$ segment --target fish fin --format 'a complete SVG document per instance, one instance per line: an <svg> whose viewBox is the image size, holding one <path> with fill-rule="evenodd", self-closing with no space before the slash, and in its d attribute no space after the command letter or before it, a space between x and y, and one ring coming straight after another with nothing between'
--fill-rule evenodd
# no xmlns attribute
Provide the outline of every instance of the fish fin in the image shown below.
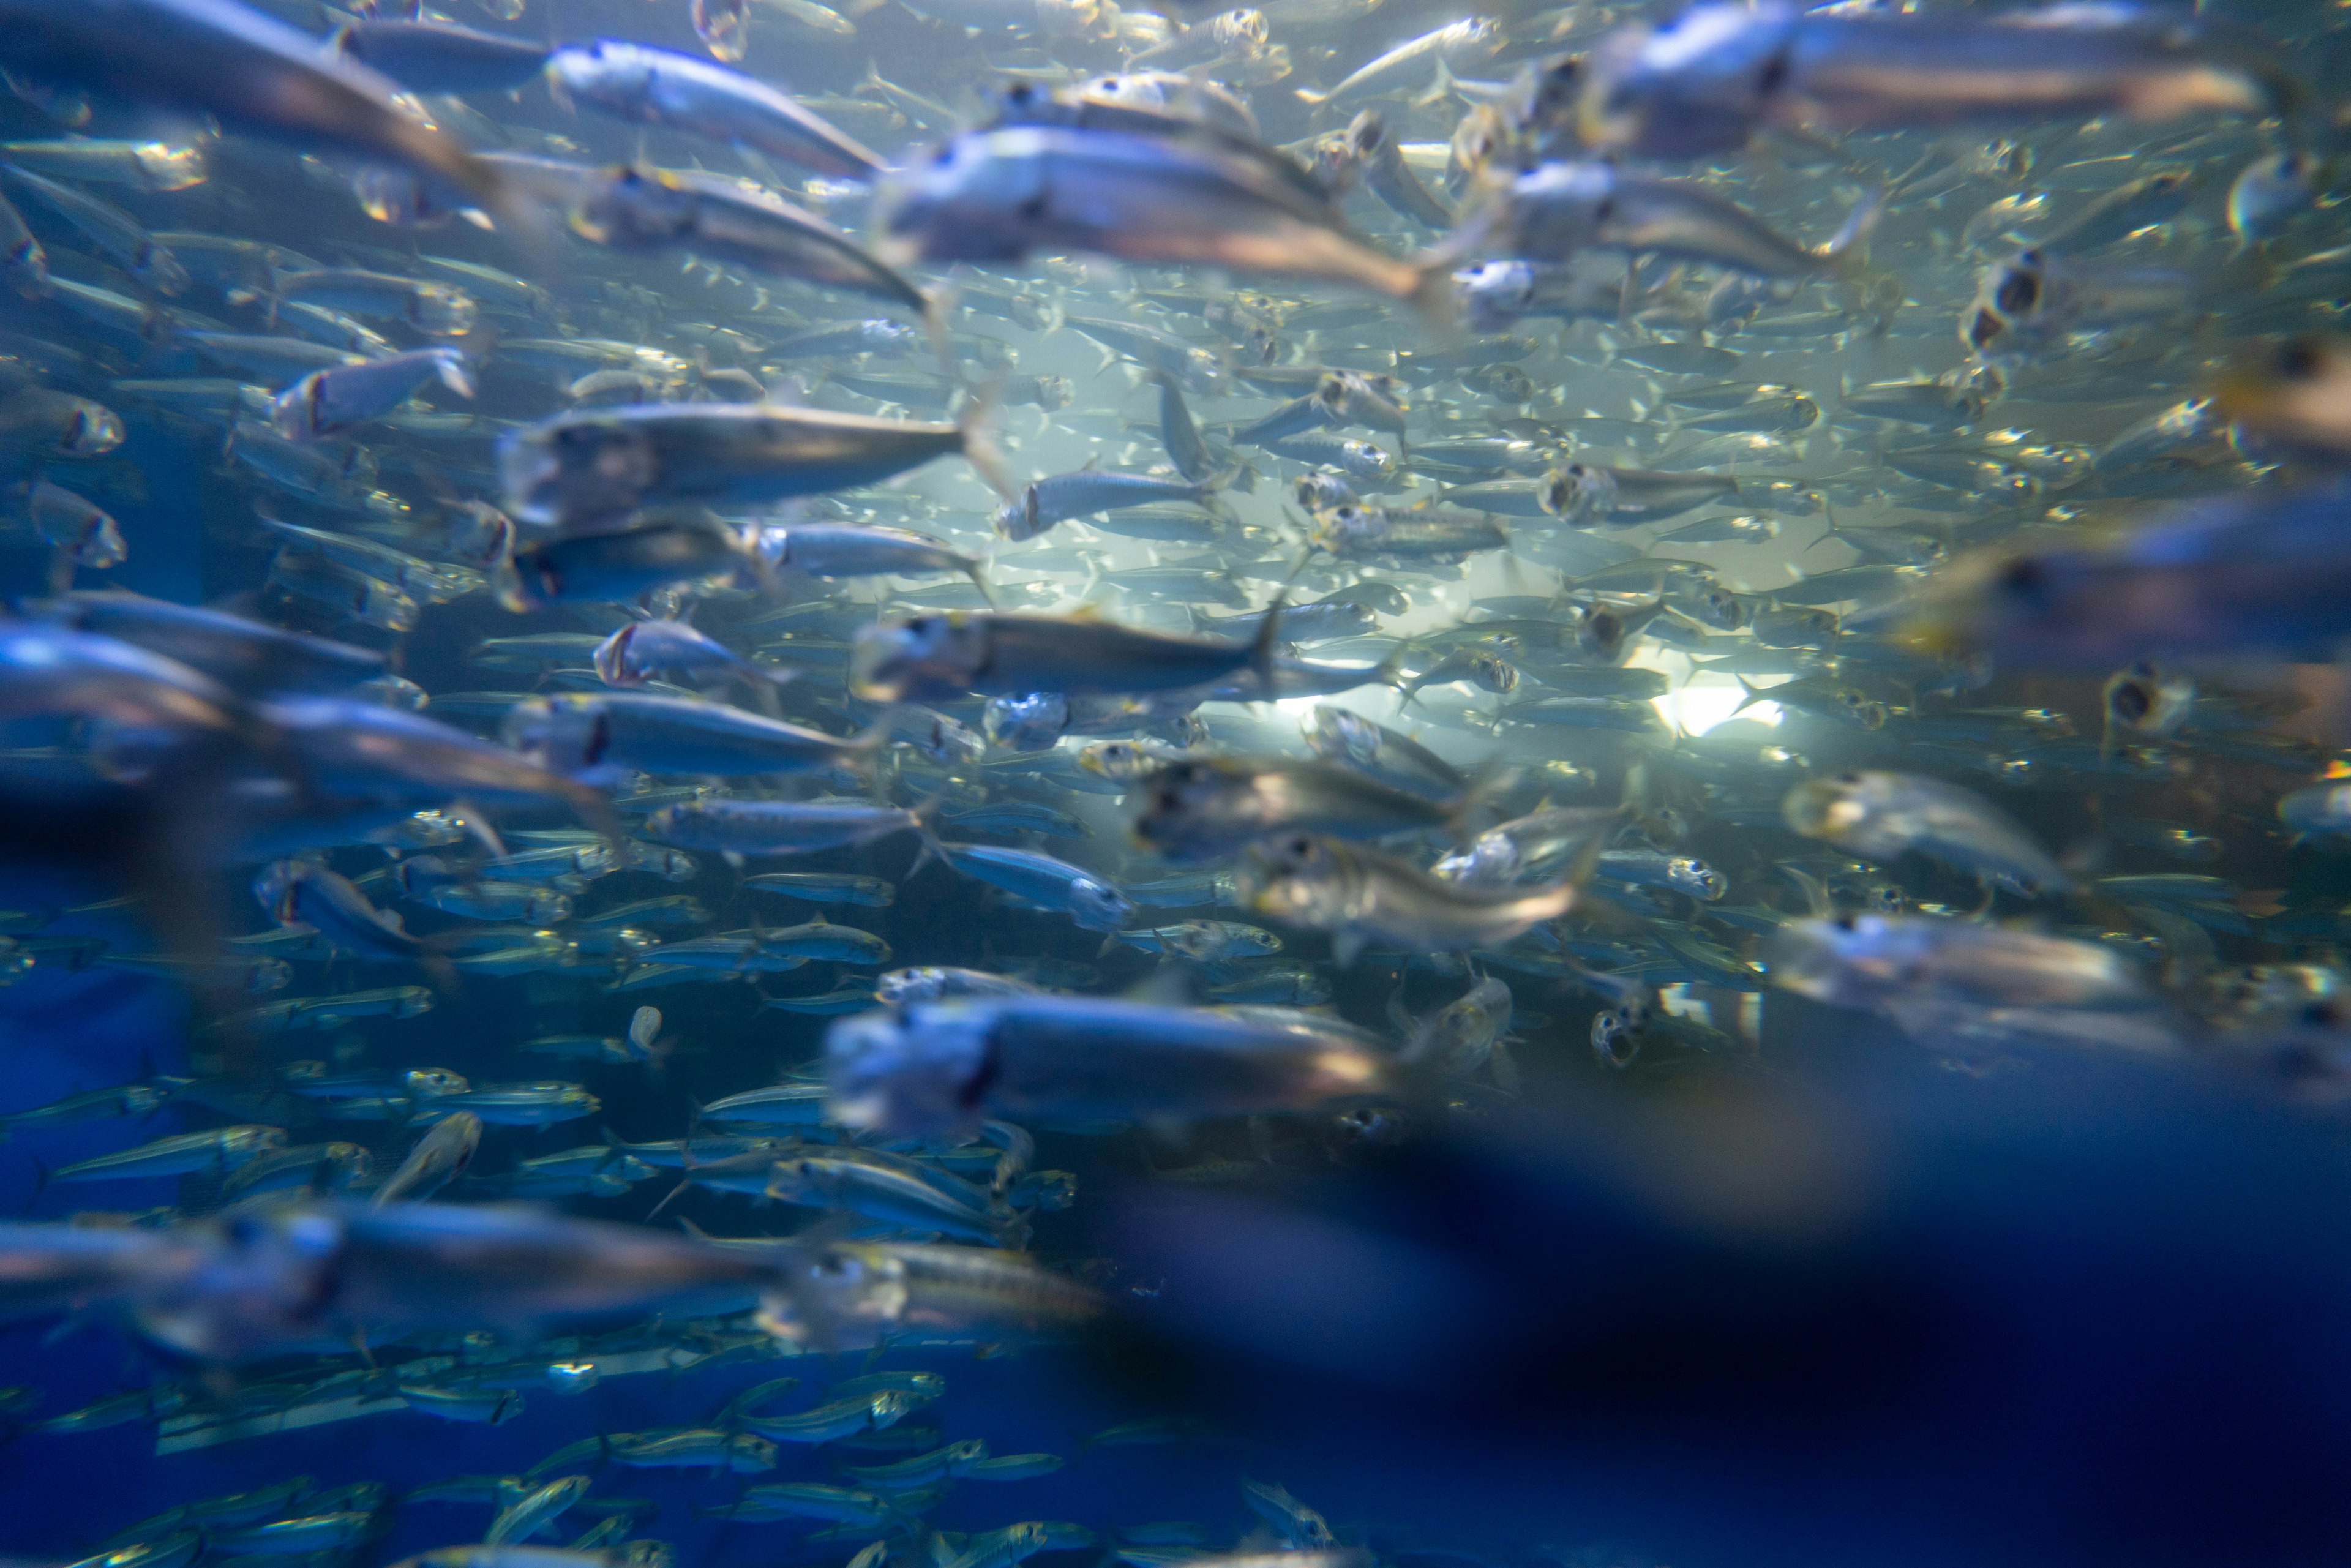
<svg viewBox="0 0 2351 1568"><path fill-rule="evenodd" d="M1299 99L1311 107L1319 107L1330 101L1332 95L1328 92L1301 88L1293 89L1294 94Z"/></svg>
<svg viewBox="0 0 2351 1568"><path fill-rule="evenodd" d="M1286 581L1266 611L1251 644L1250 666L1257 675L1264 701L1276 700L1276 653L1279 627L1291 585ZM1301 558L1300 570L1303 569L1307 558ZM1292 580L1299 574L1294 570Z"/></svg>
<svg viewBox="0 0 2351 1568"><path fill-rule="evenodd" d="M1795 884L1806 898L1809 914L1815 918L1832 913L1834 905L1824 883L1795 866L1782 862L1775 867L1779 873Z"/></svg>
<svg viewBox="0 0 2351 1568"><path fill-rule="evenodd" d="M1367 938L1353 931L1342 931L1333 934L1330 939L1334 964L1343 969L1352 967L1354 960L1362 952L1367 942Z"/></svg>
<svg viewBox="0 0 2351 1568"><path fill-rule="evenodd" d="M1469 100L1466 94L1461 94L1458 83L1441 52L1436 58L1430 87L1414 102L1422 106L1437 103L1448 94L1458 95L1466 105Z"/></svg>
<svg viewBox="0 0 2351 1568"><path fill-rule="evenodd" d="M454 351L435 357L436 375L445 387L462 396L470 399L475 396L475 382L463 355Z"/></svg>

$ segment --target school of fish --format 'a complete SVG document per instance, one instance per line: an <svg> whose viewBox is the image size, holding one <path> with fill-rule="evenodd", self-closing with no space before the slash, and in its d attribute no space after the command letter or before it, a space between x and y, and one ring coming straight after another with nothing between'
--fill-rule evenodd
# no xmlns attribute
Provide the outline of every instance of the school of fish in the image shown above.
<svg viewBox="0 0 2351 1568"><path fill-rule="evenodd" d="M934 1522L985 1489L1192 1433L1147 1411L1057 1453L999 1453L955 1410L940 1356L1052 1352L1185 1281L1137 1281L1064 1228L1102 1162L1199 1186L1335 1168L1513 1103L1538 1079L1614 1085L1754 1069L1771 1009L1866 1011L1955 1071L2116 1051L2306 1099L2351 1082L2351 225L2344 216L2350 26L2336 7L1582 0L1462 14L1419 0L1282 0L1226 12L1085 0L0 0L1 800L129 826L40 845L73 897L0 892L0 999L115 972L184 998L141 1074L32 1103L0 1079L0 1133L38 1168L37 1214L0 1224L0 1312L108 1327L149 1359L121 1394L59 1410L30 1362L0 1366L0 1418L27 1445L140 1423L164 1456L350 1420L428 1437L658 1372L673 1419L404 1490L351 1474L96 1514L77 1568L372 1568L396 1519L444 1534L413 1568L671 1568L646 1471L747 1552L864 1568L1005 1568L1043 1552L1104 1552L1133 1568L1368 1568L1364 1533L1245 1473L1223 1520Z"/></svg>

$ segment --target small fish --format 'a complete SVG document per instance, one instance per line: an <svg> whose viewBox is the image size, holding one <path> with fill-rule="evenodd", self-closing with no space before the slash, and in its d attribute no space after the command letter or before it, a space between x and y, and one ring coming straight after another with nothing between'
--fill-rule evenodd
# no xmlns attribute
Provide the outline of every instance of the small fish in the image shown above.
<svg viewBox="0 0 2351 1568"><path fill-rule="evenodd" d="M1982 799L1949 784L1921 776L1863 770L1800 785L1788 795L1783 812L1792 831L1827 841L1855 854L1882 861L1913 851L2025 894L2063 893L2071 880L2022 830Z"/></svg>
<svg viewBox="0 0 2351 1568"><path fill-rule="evenodd" d="M2082 14L1977 17L1803 13L1792 5L1741 5L1710 4L1693 6L1667 26L1629 26L1604 40L1584 74L1576 111L1577 130L1588 145L1642 157L1689 158L1735 151L1757 131L1773 125L1876 130L1990 120L2016 124L2112 114L2152 120L2200 112L2262 116L2294 106L2304 93L2280 60L2223 46L2198 29L2120 25L2111 16Z"/></svg>
<svg viewBox="0 0 2351 1568"><path fill-rule="evenodd" d="M663 126L756 152L822 174L870 179L884 168L877 156L794 101L789 94L719 65L636 44L609 39L555 50L545 65L549 80L566 98L623 120Z"/></svg>

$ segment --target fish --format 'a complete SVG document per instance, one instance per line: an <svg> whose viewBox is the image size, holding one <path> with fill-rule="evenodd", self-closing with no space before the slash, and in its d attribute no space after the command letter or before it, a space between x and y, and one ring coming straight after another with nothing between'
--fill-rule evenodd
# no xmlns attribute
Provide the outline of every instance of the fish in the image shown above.
<svg viewBox="0 0 2351 1568"><path fill-rule="evenodd" d="M903 1135L976 1130L980 1113L1131 1119L1145 1115L1196 1116L1379 1098L1395 1091L1392 1069L1382 1058L1343 1040L1272 1029L1249 1019L1153 1004L1048 997L915 1004L898 1013L872 1012L837 1019L827 1033L827 1066L837 1119L851 1126ZM1127 1062L1120 1073L1071 1074L1067 1066L1072 1051Z"/></svg>
<svg viewBox="0 0 2351 1568"><path fill-rule="evenodd" d="M1472 16L1448 24L1395 47L1356 68L1326 91L1303 89L1293 89L1301 101L1318 109L1343 104L1353 99L1385 91L1400 78L1416 73L1424 63L1447 64L1497 51L1503 40L1494 20Z"/></svg>
<svg viewBox="0 0 2351 1568"><path fill-rule="evenodd" d="M1039 852L988 845L962 844L935 841L928 845L933 854L957 872L1006 892L1031 905L1066 914L1081 928L1107 932L1120 931L1134 910L1132 902L1114 885L1070 863Z"/></svg>
<svg viewBox="0 0 2351 1568"><path fill-rule="evenodd" d="M1442 828L1456 821L1468 798L1442 804L1343 766L1275 758L1219 757L1180 760L1136 779L1129 794L1130 831L1165 861L1179 864L1222 859L1260 840L1301 832L1351 839L1374 840L1417 829Z"/></svg>
<svg viewBox="0 0 2351 1568"><path fill-rule="evenodd" d="M863 697L888 702L936 700L975 694L1014 697L1042 691L1068 696L1149 694L1205 686L1248 670L1265 681L1280 615L1270 615L1249 642L1227 642L1172 635L1097 620L1005 612L952 613L887 622L859 634L853 657L851 688Z"/></svg>
<svg viewBox="0 0 2351 1568"><path fill-rule="evenodd" d="M1781 4L1754 9L1707 4L1689 9L1667 26L1628 26L1609 37L1580 83L1575 124L1586 143L1641 156L1687 158L1736 150L1758 131L1775 125L1856 130L1986 121L2017 124L2109 113L2155 121L2196 113L2260 115L2293 108L2303 94L2283 62L2262 50L2235 51L2191 29L2177 32L2080 14L1970 18L1810 15Z"/></svg>
<svg viewBox="0 0 2351 1568"><path fill-rule="evenodd" d="M369 1200L377 1207L403 1200L421 1202L465 1174L473 1160L483 1134L483 1119L468 1109L437 1119L409 1151L398 1167L376 1188Z"/></svg>
<svg viewBox="0 0 2351 1568"><path fill-rule="evenodd" d="M622 40L601 39L590 44L556 48L544 64L549 81L569 99L627 120L674 128L682 132L747 149L829 175L867 179L883 169L881 159L778 90L724 66Z"/></svg>
<svg viewBox="0 0 2351 1568"><path fill-rule="evenodd" d="M1138 263L1199 263L1343 281L1440 316L1450 308L1449 256L1411 264L1388 257L1357 239L1327 198L1317 200L1293 181L1269 181L1248 161L1155 137L1030 127L964 133L901 192L883 222L904 254L933 262L1016 260L1040 248L1076 248ZM1015 209L1000 193L1042 186L1050 198Z"/></svg>
<svg viewBox="0 0 2351 1568"><path fill-rule="evenodd" d="M1745 209L1689 181L1635 175L1604 161L1581 163L1548 163L1518 177L1498 198L1492 210L1474 219L1491 231L1491 243L1519 260L1558 264L1593 248L1617 250L1702 263L1764 278L1850 274L1866 262L1864 245L1881 210L1872 198L1857 204L1835 235L1816 248L1799 246L1764 225Z"/></svg>
<svg viewBox="0 0 2351 1568"><path fill-rule="evenodd" d="M942 455L975 451L973 433L961 425L914 423L774 405L635 404L620 410L561 414L503 439L499 458L507 509L520 522L565 527L660 504L771 501L875 482Z"/></svg>
<svg viewBox="0 0 2351 1568"><path fill-rule="evenodd" d="M125 0L102 11L62 12L34 0L19 0L4 19L9 43L0 67L58 89L91 89L132 102L201 115L251 131L381 161L449 182L509 216L527 212L495 174L447 134L402 115L393 104L394 84L371 70L323 58L305 34L225 0Z"/></svg>

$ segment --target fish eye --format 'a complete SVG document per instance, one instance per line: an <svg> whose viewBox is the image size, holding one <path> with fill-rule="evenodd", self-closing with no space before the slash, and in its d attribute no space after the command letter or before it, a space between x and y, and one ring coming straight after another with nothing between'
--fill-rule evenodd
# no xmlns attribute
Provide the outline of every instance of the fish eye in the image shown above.
<svg viewBox="0 0 2351 1568"><path fill-rule="evenodd" d="M2322 355L2316 342L2306 337L2292 340L2281 348L2275 362L2276 372L2284 379L2297 381L2308 379L2315 375L2322 367Z"/></svg>
<svg viewBox="0 0 2351 1568"><path fill-rule="evenodd" d="M2127 722L2136 723L2145 718L2152 707L2152 699L2143 685L2134 681L2125 683L2115 689L2109 706L2116 716Z"/></svg>
<svg viewBox="0 0 2351 1568"><path fill-rule="evenodd" d="M1832 924L1840 932L1850 934L1856 930L1858 923L1856 916L1848 911L1834 917Z"/></svg>
<svg viewBox="0 0 2351 1568"><path fill-rule="evenodd" d="M2036 558L2025 557L2011 562L2000 575L2000 586L2011 595L2037 599L2048 586L2044 564Z"/></svg>
<svg viewBox="0 0 2351 1568"><path fill-rule="evenodd" d="M1765 61L1757 75L1756 89L1759 96L1769 97L1774 95L1785 86L1791 72L1791 64L1785 53L1775 53Z"/></svg>
<svg viewBox="0 0 2351 1568"><path fill-rule="evenodd" d="M2026 267L2031 264L2022 264L2010 269L2003 277L1994 296L1994 303L2001 312L2010 316L2021 315L2031 310L2039 299L2041 290L2038 277Z"/></svg>
<svg viewBox="0 0 2351 1568"><path fill-rule="evenodd" d="M1863 780L1858 771L1847 771L1836 776L1834 782L1840 785L1849 787L1858 787Z"/></svg>

